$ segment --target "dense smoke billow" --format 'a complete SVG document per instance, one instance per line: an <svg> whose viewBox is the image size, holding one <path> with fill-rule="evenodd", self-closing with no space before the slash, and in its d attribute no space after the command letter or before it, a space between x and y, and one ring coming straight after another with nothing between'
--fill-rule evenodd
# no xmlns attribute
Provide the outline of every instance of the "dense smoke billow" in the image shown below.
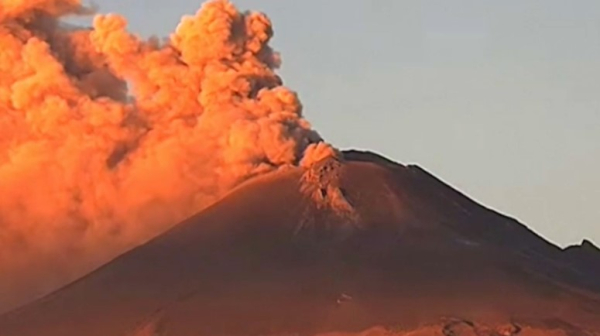
<svg viewBox="0 0 600 336"><path fill-rule="evenodd" d="M144 40L127 32L125 19L117 14L95 16L92 28L76 28L60 22L60 17L88 12L77 0L2 0L0 6L0 310L14 306L76 277L123 251L146 240L213 202L230 189L251 177L285 167L308 164L329 155L335 155L335 149L325 143L302 116L301 105L295 93L286 88L274 71L279 64L279 56L267 45L273 31L269 19L261 13L241 13L227 0L205 3L195 16L185 17L166 41Z"/></svg>

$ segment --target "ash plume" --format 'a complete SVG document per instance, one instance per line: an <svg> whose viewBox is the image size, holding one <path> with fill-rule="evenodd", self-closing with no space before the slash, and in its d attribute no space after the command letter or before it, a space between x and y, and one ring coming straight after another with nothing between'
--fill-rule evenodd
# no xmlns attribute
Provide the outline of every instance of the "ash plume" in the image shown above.
<svg viewBox="0 0 600 336"><path fill-rule="evenodd" d="M76 277L125 250L143 242L215 201L226 192L249 178L286 167L311 164L328 156L338 156L337 151L323 141L303 117L301 104L296 94L284 86L275 71L280 62L279 56L267 45L273 33L269 19L261 13L251 12L241 13L227 0L208 1L194 16L184 17L174 33L163 42L156 39L144 40L128 32L126 19L114 14L95 16L92 28L66 26L60 21L62 16L90 12L77 0L5 0L0 3L0 161L0 310L19 304Z"/></svg>

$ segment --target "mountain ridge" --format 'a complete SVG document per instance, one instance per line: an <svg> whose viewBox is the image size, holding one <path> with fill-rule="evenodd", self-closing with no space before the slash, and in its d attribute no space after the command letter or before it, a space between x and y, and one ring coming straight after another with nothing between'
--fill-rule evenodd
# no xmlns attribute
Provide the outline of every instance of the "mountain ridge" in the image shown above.
<svg viewBox="0 0 600 336"><path fill-rule="evenodd" d="M307 169L293 168L249 181L212 206L145 244L124 254L79 280L44 298L0 318L0 336L32 336L43 332L46 336L167 335L225 335L358 333L371 328L401 325L407 330L433 325L448 317L491 328L513 323L523 328L547 329L559 324L572 335L600 331L600 293L598 281L583 263L574 263L568 253L545 240L518 222L479 205L421 168L398 164L373 153L352 151L344 153L344 160L328 159ZM447 323L435 330L447 335Z"/></svg>

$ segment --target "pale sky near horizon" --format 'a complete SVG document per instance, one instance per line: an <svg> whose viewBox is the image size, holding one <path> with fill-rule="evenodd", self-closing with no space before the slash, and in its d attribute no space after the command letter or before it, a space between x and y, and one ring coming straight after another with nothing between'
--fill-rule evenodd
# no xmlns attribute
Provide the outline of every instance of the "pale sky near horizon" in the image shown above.
<svg viewBox="0 0 600 336"><path fill-rule="evenodd" d="M600 242L600 1L596 0L422 0L238 0L233 2L242 10L260 10L273 20L275 37L271 45L282 54L283 64L280 74L286 85L298 92L307 118L326 140L341 148L370 149L401 163L416 163L484 205L517 219L548 239L561 245L578 242L585 238ZM117 12L128 17L131 31L144 35L166 36L173 31L183 14L195 14L202 0L96 0L101 12Z"/></svg>

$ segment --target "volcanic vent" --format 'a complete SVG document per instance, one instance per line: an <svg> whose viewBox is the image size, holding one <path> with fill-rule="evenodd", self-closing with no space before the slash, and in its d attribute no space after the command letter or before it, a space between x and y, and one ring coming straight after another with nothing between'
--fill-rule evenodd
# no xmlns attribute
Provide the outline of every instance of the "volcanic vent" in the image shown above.
<svg viewBox="0 0 600 336"><path fill-rule="evenodd" d="M303 230L315 229L319 226L324 226L323 230L341 238L350 235L356 228L359 222L359 217L350 200L343 190L341 182L342 164L338 156L328 156L322 160L318 161L307 168L301 177L300 188L301 192L310 200L307 204L306 209L301 218L296 234Z"/></svg>

